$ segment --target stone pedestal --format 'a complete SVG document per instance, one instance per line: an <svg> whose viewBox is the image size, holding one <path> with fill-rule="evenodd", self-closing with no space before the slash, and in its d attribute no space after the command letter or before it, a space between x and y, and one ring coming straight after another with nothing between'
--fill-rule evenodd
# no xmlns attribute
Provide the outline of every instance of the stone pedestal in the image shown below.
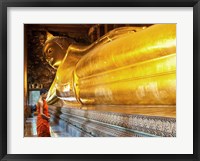
<svg viewBox="0 0 200 161"><path fill-rule="evenodd" d="M68 132L71 136L76 137L176 137L176 119L172 117L154 116L145 115L137 114L130 114L113 112L97 110L86 110L79 108L61 107L57 107L49 105L49 111L55 122Z"/></svg>

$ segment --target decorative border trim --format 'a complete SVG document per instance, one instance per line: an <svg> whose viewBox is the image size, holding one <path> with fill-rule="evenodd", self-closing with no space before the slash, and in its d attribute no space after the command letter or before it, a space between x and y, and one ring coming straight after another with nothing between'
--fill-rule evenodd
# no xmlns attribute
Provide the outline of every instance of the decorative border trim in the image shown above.
<svg viewBox="0 0 200 161"><path fill-rule="evenodd" d="M176 137L176 119L174 118L163 117L151 116L139 115L127 114L123 114L111 112L94 111L92 110L88 111L80 109L62 107L48 106L51 110L59 112L61 114L70 115L74 115L76 116L85 118L89 120L92 120L120 127L149 134L157 136L168 137Z"/></svg>

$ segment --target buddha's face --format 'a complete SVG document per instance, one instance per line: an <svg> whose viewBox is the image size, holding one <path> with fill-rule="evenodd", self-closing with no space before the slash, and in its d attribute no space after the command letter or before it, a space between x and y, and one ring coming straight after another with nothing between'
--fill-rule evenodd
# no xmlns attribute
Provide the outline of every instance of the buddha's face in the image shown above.
<svg viewBox="0 0 200 161"><path fill-rule="evenodd" d="M49 64L50 65L55 69L57 69L60 64L62 61L66 53L67 49L72 42L73 44L73 40L66 38L60 37L56 37L52 39L45 43L44 49L43 50L45 57L46 60Z"/></svg>
<svg viewBox="0 0 200 161"><path fill-rule="evenodd" d="M50 65L54 68L57 69L65 55L66 51L66 49L65 48L61 48L56 42L52 41L51 41L47 43L46 42L44 49L45 58L46 60L49 64Z"/></svg>

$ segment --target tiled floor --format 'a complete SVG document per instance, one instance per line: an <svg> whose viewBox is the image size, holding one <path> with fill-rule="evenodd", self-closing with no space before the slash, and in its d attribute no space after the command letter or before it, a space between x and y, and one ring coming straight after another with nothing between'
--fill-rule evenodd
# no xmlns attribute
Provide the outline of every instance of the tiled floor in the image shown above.
<svg viewBox="0 0 200 161"><path fill-rule="evenodd" d="M37 117L36 116L32 116L34 117L28 118L27 119L25 123L24 133L24 137L37 137L36 122ZM51 121L50 120L50 125L51 137L70 137L70 135L66 132L62 130L62 128L57 125Z"/></svg>

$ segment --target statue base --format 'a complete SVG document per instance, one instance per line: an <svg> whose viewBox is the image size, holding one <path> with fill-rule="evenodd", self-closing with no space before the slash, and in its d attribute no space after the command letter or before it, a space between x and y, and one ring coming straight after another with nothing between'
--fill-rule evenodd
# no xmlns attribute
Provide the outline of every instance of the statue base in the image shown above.
<svg viewBox="0 0 200 161"><path fill-rule="evenodd" d="M101 106L85 106L74 108L76 107L58 107L49 105L49 112L55 123L57 124L73 137L176 137L176 106L166 106L168 107L158 106L154 107L140 106L109 106L105 105Z"/></svg>

